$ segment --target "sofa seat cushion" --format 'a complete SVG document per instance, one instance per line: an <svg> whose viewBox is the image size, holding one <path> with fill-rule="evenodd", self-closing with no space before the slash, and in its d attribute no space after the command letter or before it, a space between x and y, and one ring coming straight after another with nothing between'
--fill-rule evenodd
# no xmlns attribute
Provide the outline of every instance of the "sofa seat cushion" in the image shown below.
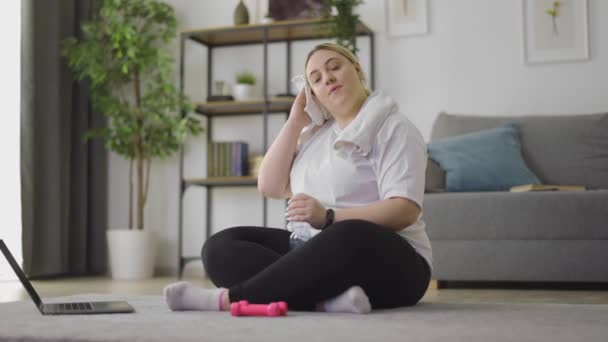
<svg viewBox="0 0 608 342"><path fill-rule="evenodd" d="M438 240L433 242L433 277L440 280L469 281L576 282L608 282L608 269L605 265L608 258L608 248L606 248L606 240L482 240L472 241Z"/></svg>
<svg viewBox="0 0 608 342"><path fill-rule="evenodd" d="M608 239L608 190L593 190L577 192L556 191L515 193L507 192L431 193L424 196L424 218L430 240L528 240L532 239L543 240L583 240Z"/></svg>

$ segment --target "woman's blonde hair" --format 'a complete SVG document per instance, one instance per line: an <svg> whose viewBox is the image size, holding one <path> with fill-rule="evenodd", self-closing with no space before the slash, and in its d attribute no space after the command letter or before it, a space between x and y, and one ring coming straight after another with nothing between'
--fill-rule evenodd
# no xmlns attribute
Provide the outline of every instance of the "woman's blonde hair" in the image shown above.
<svg viewBox="0 0 608 342"><path fill-rule="evenodd" d="M366 80L366 76L363 70L357 57L348 49L338 44L332 43L323 43L316 46L309 52L304 65L305 72L309 60L314 53L320 50L328 50L336 52L343 56L355 66L355 68L359 73L361 77L361 82L365 91L368 96L371 92L367 85Z"/></svg>

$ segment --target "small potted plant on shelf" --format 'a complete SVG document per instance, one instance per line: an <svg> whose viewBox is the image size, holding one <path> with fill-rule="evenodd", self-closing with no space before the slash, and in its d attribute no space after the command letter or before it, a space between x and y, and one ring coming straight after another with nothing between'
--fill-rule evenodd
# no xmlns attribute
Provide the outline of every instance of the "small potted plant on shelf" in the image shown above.
<svg viewBox="0 0 608 342"><path fill-rule="evenodd" d="M191 117L179 115L180 111L186 113L191 107L184 95L174 87L173 74L173 60L164 47L176 36L177 22L173 8L164 3L150 0L101 0L94 19L82 25L83 38L69 38L64 41L62 51L76 79L88 81L93 108L107 117L107 127L89 130L85 138L99 137L105 139L105 147L129 161L129 194L128 229L109 229L107 232L111 275L118 279L129 279L146 278L153 274L156 250L156 239L149 229L144 230L144 209L148 198L150 179L150 166L153 158L165 158L176 152L189 134L196 135L202 131L200 123ZM132 215L135 198L135 221Z"/></svg>
<svg viewBox="0 0 608 342"><path fill-rule="evenodd" d="M243 71L236 74L236 85L234 86L233 93L234 99L237 101L245 101L252 100L254 96L253 95L254 86L256 82L256 78L253 73L247 71Z"/></svg>

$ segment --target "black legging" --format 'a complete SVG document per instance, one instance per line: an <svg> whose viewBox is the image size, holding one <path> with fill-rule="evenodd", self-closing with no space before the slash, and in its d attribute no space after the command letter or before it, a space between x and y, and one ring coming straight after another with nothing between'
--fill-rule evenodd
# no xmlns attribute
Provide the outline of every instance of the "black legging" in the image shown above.
<svg viewBox="0 0 608 342"><path fill-rule="evenodd" d="M266 303L283 300L294 310L314 310L318 302L337 296L355 284L361 286L367 295L373 309L415 305L424 294L430 281L430 272L427 263L404 238L386 228L365 220L347 220L333 224L301 246L290 251L289 231L282 229L255 227L234 227L216 233L207 240L202 249L202 261L210 280L218 287L228 288L230 301L247 300L252 303Z"/></svg>

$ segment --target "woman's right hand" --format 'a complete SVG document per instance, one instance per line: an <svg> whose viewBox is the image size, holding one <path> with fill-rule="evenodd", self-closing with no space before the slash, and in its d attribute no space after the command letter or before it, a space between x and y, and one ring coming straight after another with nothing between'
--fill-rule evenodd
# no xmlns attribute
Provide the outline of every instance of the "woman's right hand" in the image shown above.
<svg viewBox="0 0 608 342"><path fill-rule="evenodd" d="M289 117L289 120L293 120L299 127L303 128L307 126L311 123L311 119L304 109L306 105L306 95L303 87L296 97L292 106Z"/></svg>

